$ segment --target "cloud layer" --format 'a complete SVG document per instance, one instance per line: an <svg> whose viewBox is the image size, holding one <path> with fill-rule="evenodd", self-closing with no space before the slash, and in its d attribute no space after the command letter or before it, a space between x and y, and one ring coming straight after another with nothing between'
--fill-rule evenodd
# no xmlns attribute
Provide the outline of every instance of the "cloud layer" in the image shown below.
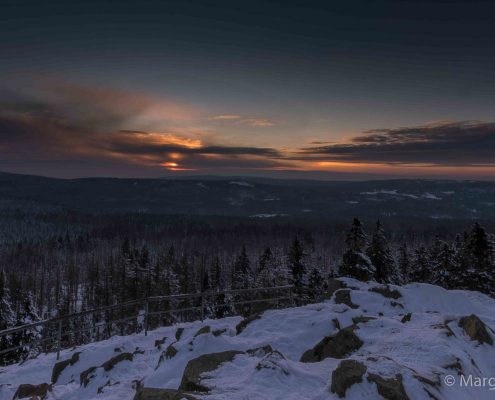
<svg viewBox="0 0 495 400"><path fill-rule="evenodd" d="M382 129L366 131L363 135L354 137L347 143L341 143L303 148L299 155L304 159L310 158L328 161L377 163L410 165L419 164L427 164L447 166L472 166L495 165L495 123L490 123L474 121L462 121L460 122L447 122L415 127L406 127L394 129Z"/></svg>

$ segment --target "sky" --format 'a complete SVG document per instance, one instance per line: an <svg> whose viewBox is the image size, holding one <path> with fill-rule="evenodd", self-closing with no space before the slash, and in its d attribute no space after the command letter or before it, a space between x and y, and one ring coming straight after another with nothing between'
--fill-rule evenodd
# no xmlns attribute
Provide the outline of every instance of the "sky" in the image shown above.
<svg viewBox="0 0 495 400"><path fill-rule="evenodd" d="M495 3L490 1L428 1L424 0L310 1L51 1L35 2L3 0L0 21L0 171L70 178L93 176L152 177L194 175L242 175L331 179L357 179L379 177L441 177L461 179L495 179Z"/></svg>

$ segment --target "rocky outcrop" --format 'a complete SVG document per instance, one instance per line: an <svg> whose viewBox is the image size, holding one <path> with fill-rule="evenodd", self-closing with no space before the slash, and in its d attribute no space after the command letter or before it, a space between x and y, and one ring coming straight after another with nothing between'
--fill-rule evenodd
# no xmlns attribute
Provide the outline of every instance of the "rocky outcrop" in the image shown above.
<svg viewBox="0 0 495 400"><path fill-rule="evenodd" d="M208 392L209 388L201 384L201 374L215 370L224 362L230 362L234 359L236 355L245 353L241 351L232 350L216 353L206 354L189 361L184 371L179 390L195 392Z"/></svg>
<svg viewBox="0 0 495 400"><path fill-rule="evenodd" d="M401 320L401 323L405 323L410 321L412 316L412 313L408 313L404 315Z"/></svg>
<svg viewBox="0 0 495 400"><path fill-rule="evenodd" d="M179 341L184 331L184 328L182 327L180 328L178 328L175 334L175 337L176 341Z"/></svg>
<svg viewBox="0 0 495 400"><path fill-rule="evenodd" d="M218 337L225 333L228 330L225 328L223 329L219 329L212 331L212 334L216 337Z"/></svg>
<svg viewBox="0 0 495 400"><path fill-rule="evenodd" d="M376 317L370 316L359 316L357 317L353 317L352 320L354 324L365 323L370 322L368 321L376 320Z"/></svg>
<svg viewBox="0 0 495 400"><path fill-rule="evenodd" d="M118 355L114 357L113 357L102 364L101 367L103 367L105 371L108 371L114 368L115 365L123 361L133 361L133 354L131 353L122 353Z"/></svg>
<svg viewBox="0 0 495 400"><path fill-rule="evenodd" d="M333 372L332 377L331 387L330 389L332 393L336 393L339 397L343 398L348 388L357 383L361 383L363 381L363 377L367 370L366 366L359 362L354 360L343 360Z"/></svg>
<svg viewBox="0 0 495 400"><path fill-rule="evenodd" d="M397 299L403 296L401 294L398 290L392 288L391 290L389 286L380 286L378 287L374 287L369 289L369 291L373 292L378 293L387 298Z"/></svg>
<svg viewBox="0 0 495 400"><path fill-rule="evenodd" d="M135 395L134 400L197 400L197 398L189 394L183 392L179 390L171 389L148 388L142 387L137 390Z"/></svg>
<svg viewBox="0 0 495 400"><path fill-rule="evenodd" d="M368 381L376 384L378 393L382 396L387 400L410 400L406 393L402 381L402 375L398 374L393 378L389 378L387 379L375 374L369 373L367 379Z"/></svg>
<svg viewBox="0 0 495 400"><path fill-rule="evenodd" d="M261 318L261 315L257 314L254 314L244 319L238 324L236 326L236 334L238 335L252 322L256 320Z"/></svg>
<svg viewBox="0 0 495 400"><path fill-rule="evenodd" d="M160 350L161 350L162 346L167 340L169 338L165 337L161 338L163 339L159 339L155 340L155 342L154 347Z"/></svg>
<svg viewBox="0 0 495 400"><path fill-rule="evenodd" d="M359 307L359 306L351 302L350 289L340 289L335 292L335 303L338 304L344 304L353 309L355 309Z"/></svg>
<svg viewBox="0 0 495 400"><path fill-rule="evenodd" d="M52 391L52 385L45 383L37 385L27 384L21 384L18 388L14 395L13 399L23 399L27 398L30 399L44 399L47 397L48 393Z"/></svg>
<svg viewBox="0 0 495 400"><path fill-rule="evenodd" d="M493 345L493 340L488 332L485 324L475 314L470 314L472 315L461 318L459 322L459 326L463 328L464 332L469 336L472 341L476 340L480 344L487 343L485 344Z"/></svg>
<svg viewBox="0 0 495 400"><path fill-rule="evenodd" d="M106 371L109 371L114 368L115 365L123 361L133 361L133 353L122 353L114 357L113 357L99 366ZM86 387L94 376L94 372L96 371L98 367L93 366L84 371L80 375L80 385Z"/></svg>
<svg viewBox="0 0 495 400"><path fill-rule="evenodd" d="M318 362L328 357L341 359L346 357L361 347L363 343L360 339L354 332L357 326L353 325L341 330L335 335L326 337L313 348L305 352L301 358L300 362Z"/></svg>
<svg viewBox="0 0 495 400"><path fill-rule="evenodd" d="M327 287L323 297L326 299L330 299L337 290L347 288L346 284L338 279L334 278L330 278L327 282Z"/></svg>
<svg viewBox="0 0 495 400"><path fill-rule="evenodd" d="M194 338L203 334L211 333L209 332L211 331L210 326L205 326L201 328L194 334Z"/></svg>
<svg viewBox="0 0 495 400"><path fill-rule="evenodd" d="M72 366L73 365L77 362L79 361L80 352L75 352L70 359L64 360L57 363L53 367L51 380L52 384L56 383L60 375L68 366Z"/></svg>

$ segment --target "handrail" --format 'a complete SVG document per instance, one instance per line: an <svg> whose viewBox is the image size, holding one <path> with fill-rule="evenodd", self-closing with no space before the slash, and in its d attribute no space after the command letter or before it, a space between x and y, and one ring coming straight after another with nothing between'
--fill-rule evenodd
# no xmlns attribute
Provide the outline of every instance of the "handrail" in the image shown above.
<svg viewBox="0 0 495 400"><path fill-rule="evenodd" d="M149 320L149 316L178 312L201 310L201 321L204 317L204 299L213 296L229 294L233 295L254 292L274 292L280 290L289 290L288 297L278 297L263 299L255 299L239 301L233 301L231 305L239 305L267 301L292 300L292 293L293 285L283 285L270 287L239 289L232 289L220 291L211 290L193 293L159 296L150 296L102 307L85 310L71 314L59 316L32 323L6 329L0 331L0 339L7 335L43 326L44 327L52 324L57 325L56 337L46 338L41 341L46 341L50 339L57 343L57 359L59 359L62 339L62 322L87 315L99 313L110 310L119 309L138 304L145 306L144 314L140 314L144 317L144 329L145 335L147 335ZM172 300L190 299L191 298L201 298L201 304L197 306L172 308L161 311L149 311L149 304L152 302ZM121 319L106 321L98 321L94 323L92 327L87 329L94 329L99 323L103 326L123 320L130 320L139 316L139 314ZM22 345L0 350L0 354L4 354L22 347Z"/></svg>

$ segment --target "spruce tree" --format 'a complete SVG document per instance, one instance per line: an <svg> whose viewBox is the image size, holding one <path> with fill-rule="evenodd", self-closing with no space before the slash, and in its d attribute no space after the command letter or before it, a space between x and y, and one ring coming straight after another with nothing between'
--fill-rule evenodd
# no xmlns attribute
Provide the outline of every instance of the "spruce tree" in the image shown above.
<svg viewBox="0 0 495 400"><path fill-rule="evenodd" d="M345 242L346 248L344 252L339 270L340 275L354 278L359 280L366 281L374 279L376 270L368 256L364 252L367 240L366 236L363 230L361 222L356 218L354 218L351 227L346 236Z"/></svg>
<svg viewBox="0 0 495 400"><path fill-rule="evenodd" d="M12 307L9 289L8 289L6 277L4 270L0 270L0 330L5 330L11 328L15 325L17 317ZM0 351L14 346L14 339L13 335L8 335L0 337ZM10 362L15 360L15 355L11 353L0 354L0 365L5 365Z"/></svg>
<svg viewBox="0 0 495 400"><path fill-rule="evenodd" d="M431 283L432 278L431 273L432 267L430 254L429 253L425 246L421 246L414 251L412 263L412 267L410 277L410 282L422 282Z"/></svg>
<svg viewBox="0 0 495 400"><path fill-rule="evenodd" d="M298 298L302 300L304 290L305 282L306 268L303 262L305 255L303 248L301 243L297 237L295 237L290 248L288 256L288 264L291 274L291 282L294 286L295 293Z"/></svg>
<svg viewBox="0 0 495 400"><path fill-rule="evenodd" d="M372 236L371 241L366 251L366 253L375 269L376 269L375 276L376 281L382 283L398 283L399 279L394 260L391 254L385 234L380 221L377 221L375 230Z"/></svg>
<svg viewBox="0 0 495 400"><path fill-rule="evenodd" d="M397 263L399 279L402 284L410 282L411 267L410 256L409 251L407 246L404 242L398 249L398 258Z"/></svg>

